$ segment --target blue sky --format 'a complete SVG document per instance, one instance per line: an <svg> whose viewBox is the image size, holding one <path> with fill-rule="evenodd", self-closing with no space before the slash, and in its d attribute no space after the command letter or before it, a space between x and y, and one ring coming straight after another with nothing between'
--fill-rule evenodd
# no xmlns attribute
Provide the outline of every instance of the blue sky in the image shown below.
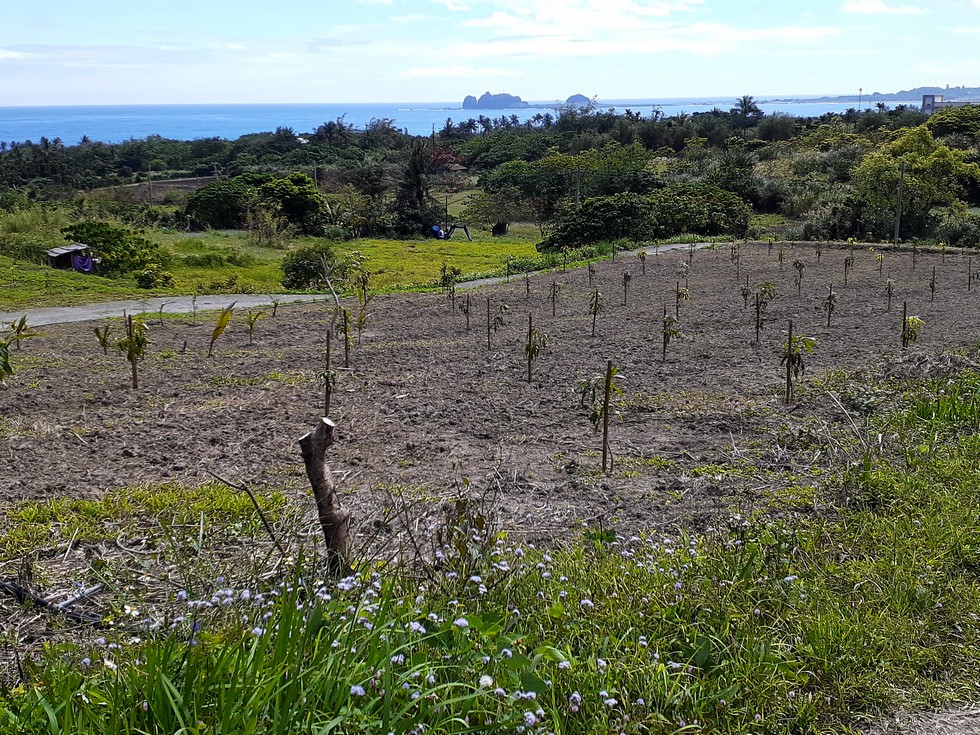
<svg viewBox="0 0 980 735"><path fill-rule="evenodd" d="M172 0L163 4L110 0L47 0L42 9L19 1L4 8L0 36L0 105L284 102L454 102L469 94L504 91L537 101L553 101L577 92L602 99L755 95L891 92L920 85L980 85L980 0L344 0L295 0L260 4L217 0Z"/></svg>

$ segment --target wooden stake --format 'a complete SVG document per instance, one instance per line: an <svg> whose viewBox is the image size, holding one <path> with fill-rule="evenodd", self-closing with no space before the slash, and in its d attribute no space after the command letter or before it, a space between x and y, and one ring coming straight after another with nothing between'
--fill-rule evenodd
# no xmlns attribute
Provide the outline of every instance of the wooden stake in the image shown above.
<svg viewBox="0 0 980 735"><path fill-rule="evenodd" d="M603 423L602 468L603 472L612 471L612 460L609 456L609 443L608 439L609 417L609 409L612 378L612 361L607 359L607 367L604 392ZM607 467L607 456L608 458L608 470Z"/></svg>
<svg viewBox="0 0 980 735"><path fill-rule="evenodd" d="M327 417L330 415L331 389L330 372L331 374L331 350L332 332L328 328L326 340L325 363L324 384L325 382L324 407L324 416Z"/></svg>
<svg viewBox="0 0 980 735"><path fill-rule="evenodd" d="M532 381L532 352L531 348L532 344L532 316L530 312L528 315L527 356L527 378L529 385Z"/></svg>
<svg viewBox="0 0 980 735"><path fill-rule="evenodd" d="M791 403L792 391L792 369L793 347L793 323L791 319L789 323L787 347L786 348L786 378L785 401L787 405Z"/></svg>

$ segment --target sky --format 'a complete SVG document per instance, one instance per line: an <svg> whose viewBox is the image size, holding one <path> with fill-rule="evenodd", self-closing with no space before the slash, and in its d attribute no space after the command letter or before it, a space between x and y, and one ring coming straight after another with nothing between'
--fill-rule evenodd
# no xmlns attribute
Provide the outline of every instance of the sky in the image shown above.
<svg viewBox="0 0 980 735"><path fill-rule="evenodd" d="M9 3L0 26L0 106L106 104L460 102L465 95L504 92L545 103L579 94L604 100L680 97L725 98L748 94L760 99L773 96L891 92L927 85L980 86L980 0L315 0L257 3L204 0L134 3L129 0L46 0L42 10L24 2Z"/></svg>

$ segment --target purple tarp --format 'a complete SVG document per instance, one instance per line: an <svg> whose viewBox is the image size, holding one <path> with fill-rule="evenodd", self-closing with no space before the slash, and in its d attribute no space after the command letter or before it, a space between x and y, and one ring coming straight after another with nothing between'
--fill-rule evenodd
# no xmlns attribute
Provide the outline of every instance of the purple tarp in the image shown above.
<svg viewBox="0 0 980 735"><path fill-rule="evenodd" d="M72 254L71 258L73 269L76 271L89 274L94 272L94 266L92 256L89 254Z"/></svg>

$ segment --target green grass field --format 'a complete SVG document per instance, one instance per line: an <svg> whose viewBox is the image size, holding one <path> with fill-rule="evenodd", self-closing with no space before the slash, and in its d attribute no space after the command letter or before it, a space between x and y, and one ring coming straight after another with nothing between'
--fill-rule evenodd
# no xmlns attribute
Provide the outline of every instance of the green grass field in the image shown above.
<svg viewBox="0 0 980 735"><path fill-rule="evenodd" d="M163 247L170 257L169 270L175 279L174 289L148 290L138 288L133 277L105 278L55 270L33 262L0 255L0 311L41 306L62 306L123 298L140 298L154 295L249 292L282 293L280 261L290 249L317 242L315 238L298 238L282 249L252 245L247 233L235 231L180 232L171 230L148 230L147 238ZM358 250L365 255L372 278L372 288L380 291L429 289L438 281L442 265L459 268L465 278L502 272L508 258L528 258L536 255L537 228L517 225L507 237L493 238L489 233L471 230L475 240L469 242L461 231L449 241L363 239L336 243L336 252L341 256ZM45 222L20 217L7 221L7 242L15 242L22 252L42 250L46 243L58 244L62 219L54 217ZM27 235L31 226L39 228L34 235Z"/></svg>

